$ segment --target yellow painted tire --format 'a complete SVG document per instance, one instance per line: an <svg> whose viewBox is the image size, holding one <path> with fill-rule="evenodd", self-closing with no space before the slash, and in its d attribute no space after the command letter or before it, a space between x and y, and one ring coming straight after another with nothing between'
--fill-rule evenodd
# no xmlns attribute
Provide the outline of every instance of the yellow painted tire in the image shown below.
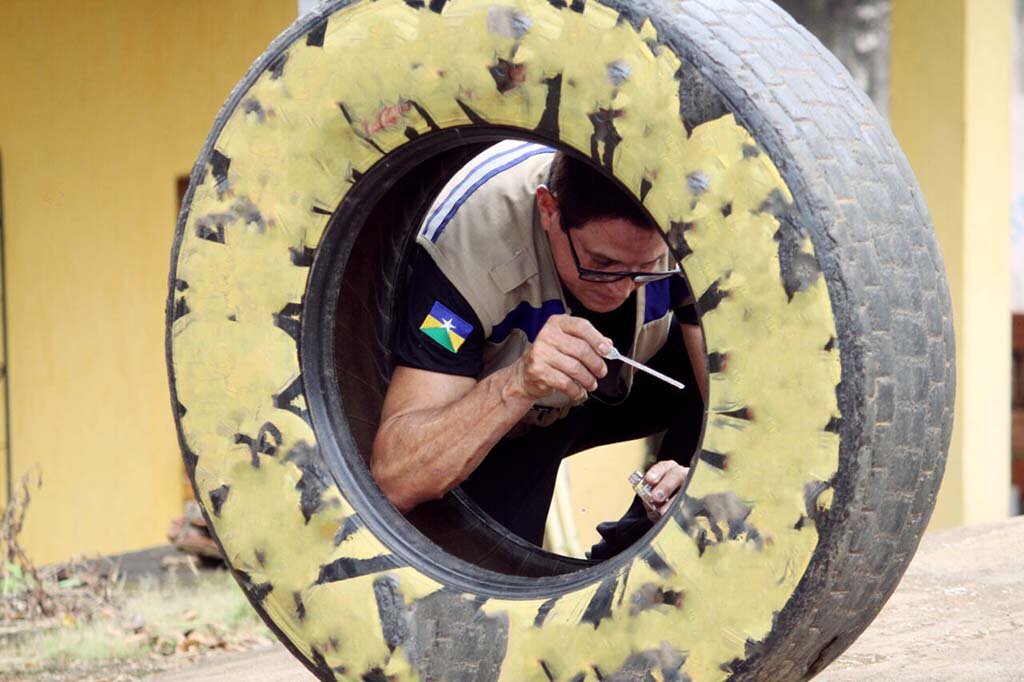
<svg viewBox="0 0 1024 682"><path fill-rule="evenodd" d="M953 343L943 265L913 176L884 123L833 57L767 0L693 0L674 3L565 0L331 2L288 29L250 69L221 112L193 172L172 255L167 344L173 402L184 459L215 536L250 600L288 648L322 679L401 680L801 679L815 674L852 642L880 609L907 566L933 507L950 433L953 395ZM666 232L698 297L710 373L710 397L699 462L675 511L631 549L600 565L529 577L482 569L441 550L383 501L362 463L388 369L385 340L400 264L395 259L415 222L394 207L413 210L429 192L413 186L478 145L507 136L548 142L590 157L637 197Z"/></svg>

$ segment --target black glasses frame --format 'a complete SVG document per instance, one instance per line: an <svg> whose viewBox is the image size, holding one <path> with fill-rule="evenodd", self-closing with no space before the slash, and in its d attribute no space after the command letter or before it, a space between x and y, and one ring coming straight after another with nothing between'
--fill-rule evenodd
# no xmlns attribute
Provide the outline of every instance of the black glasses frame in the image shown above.
<svg viewBox="0 0 1024 682"><path fill-rule="evenodd" d="M634 283L647 283L682 274L682 269L678 265L673 270L648 272L636 271L611 271L595 270L582 267L571 236L571 229L564 229L569 245L571 254L581 280L593 282L608 283L617 282L630 277Z"/></svg>

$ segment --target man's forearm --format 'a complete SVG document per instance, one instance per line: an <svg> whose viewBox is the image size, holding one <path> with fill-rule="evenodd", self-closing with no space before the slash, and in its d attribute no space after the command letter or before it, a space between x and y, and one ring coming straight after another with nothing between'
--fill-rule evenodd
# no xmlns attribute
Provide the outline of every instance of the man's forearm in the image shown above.
<svg viewBox="0 0 1024 682"><path fill-rule="evenodd" d="M467 478L492 448L528 412L534 400L514 389L511 379L513 368L508 366L477 383L466 395L447 405L396 415L383 423L378 431L374 444L371 466L373 476L389 500L403 513L422 502L438 498Z"/></svg>

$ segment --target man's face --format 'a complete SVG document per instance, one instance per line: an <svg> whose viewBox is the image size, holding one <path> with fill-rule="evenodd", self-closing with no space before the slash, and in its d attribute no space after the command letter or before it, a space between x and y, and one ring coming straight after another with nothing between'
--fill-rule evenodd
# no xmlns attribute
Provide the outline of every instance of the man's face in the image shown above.
<svg viewBox="0 0 1024 682"><path fill-rule="evenodd" d="M577 299L590 311L600 313L610 312L620 307L634 291L642 286L628 278L613 282L594 282L581 279L572 255L569 242L570 236L582 267L586 269L612 271L653 271L663 267L668 248L658 230L645 229L625 220L615 218L593 220L567 232L562 229L560 216L554 198L546 188L539 188L537 195L542 227L547 234L555 265L562 282Z"/></svg>

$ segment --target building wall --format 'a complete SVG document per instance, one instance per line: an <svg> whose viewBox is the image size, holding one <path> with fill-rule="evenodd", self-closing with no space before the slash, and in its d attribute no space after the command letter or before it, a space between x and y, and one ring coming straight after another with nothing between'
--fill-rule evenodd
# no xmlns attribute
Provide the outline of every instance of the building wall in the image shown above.
<svg viewBox="0 0 1024 682"><path fill-rule="evenodd" d="M171 416L163 358L164 296L176 205L176 179L188 173L219 107L248 65L296 15L296 1L102 0L5 0L0 6L0 152L2 160L11 404L11 448L15 478L37 466L44 485L35 495L24 534L29 551L42 563L80 552L120 552L160 543L168 521L182 508L181 467ZM957 314L961 378L956 434L936 523L952 525L998 517L1004 508L1008 438L1008 274L1002 245L1008 241L1006 123L998 114L1010 53L1000 31L1009 24L1009 0L900 0L893 8L893 124L919 176L945 250ZM624 479L642 450L627 446L605 465L592 464L575 472L576 525L590 533L595 519L612 518L629 496Z"/></svg>
<svg viewBox="0 0 1024 682"><path fill-rule="evenodd" d="M957 347L957 402L948 465L933 520L933 527L964 525L1004 518L1010 509L1009 455L1010 441L1010 279L1009 270L1011 19L1011 0L901 0L892 6L892 126L914 169L931 212L944 256L951 290Z"/></svg>
<svg viewBox="0 0 1024 682"><path fill-rule="evenodd" d="M0 9L0 147L3 165L11 406L11 449L15 479L34 466L42 472L43 486L34 496L23 537L31 554L39 563L57 560L79 552L118 552L162 543L168 521L182 510L181 464L172 422L164 359L164 298L177 201L176 178L188 174L220 105L250 63L295 16L295 1L105 0L3 0Z"/></svg>
<svg viewBox="0 0 1024 682"><path fill-rule="evenodd" d="M1013 28L1013 70L1011 118L1012 122L1012 203L1011 267L1012 283L1011 296L1013 311L1018 314L1024 314L1024 0L1017 0Z"/></svg>

